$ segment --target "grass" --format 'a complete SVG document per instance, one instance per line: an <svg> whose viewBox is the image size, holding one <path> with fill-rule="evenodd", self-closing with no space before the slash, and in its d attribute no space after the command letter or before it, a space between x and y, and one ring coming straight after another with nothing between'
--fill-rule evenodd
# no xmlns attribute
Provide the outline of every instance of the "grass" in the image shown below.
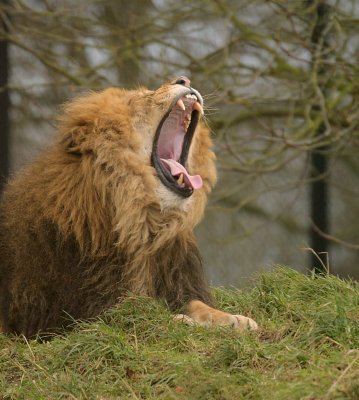
<svg viewBox="0 0 359 400"><path fill-rule="evenodd" d="M45 343L0 335L0 399L37 399L198 399L203 400L224 399L308 399L359 399L359 285L330 276L316 278L303 275L289 269L278 267L273 272L261 274L250 292L215 288L215 295L220 308L230 312L252 316L261 326L260 332L243 334L227 328L208 329L175 323L163 303L145 298L131 298L91 323L77 324L74 330Z"/></svg>

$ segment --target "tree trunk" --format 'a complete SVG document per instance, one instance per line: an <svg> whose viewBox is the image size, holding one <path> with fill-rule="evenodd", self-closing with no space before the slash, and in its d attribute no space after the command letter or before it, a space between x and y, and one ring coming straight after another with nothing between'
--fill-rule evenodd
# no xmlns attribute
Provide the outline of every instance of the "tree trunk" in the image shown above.
<svg viewBox="0 0 359 400"><path fill-rule="evenodd" d="M0 14L0 191L1 191L6 181L9 171L9 131L10 127L9 120L9 98L8 87L9 65L9 60L8 43L2 32L6 33L7 29L6 22L3 17L4 13L6 16L6 11ZM0 0L0 5L2 9L10 3L6 0Z"/></svg>
<svg viewBox="0 0 359 400"><path fill-rule="evenodd" d="M329 229L329 190L328 179L329 181L328 156L329 146L322 146L311 152L311 179L310 196L311 220L310 235L311 247L315 253L311 254L310 264L316 273L322 273L326 272L328 252L329 252L329 241L320 232L328 233ZM327 36L328 18L330 9L326 2L318 0L316 7L316 23L314 27L311 39L313 46L313 65L317 64L317 70L318 84L321 91L325 96L325 86L324 79L326 72L323 58L326 58L325 51L328 46ZM315 133L317 137L325 134L326 127L322 122ZM315 105L311 108L317 112L321 112L320 105ZM309 4L314 3L311 0Z"/></svg>
<svg viewBox="0 0 359 400"><path fill-rule="evenodd" d="M140 54L143 49L143 31L140 30L136 31L133 27L137 26L141 20L143 20L153 5L151 0L133 0L128 2L110 1L104 3L104 14L105 20L109 22L112 26L117 26L120 34L113 39L113 44L118 48L120 55L117 61L117 67L120 85L127 88L132 88L141 81L140 58ZM122 50L127 47L127 51Z"/></svg>

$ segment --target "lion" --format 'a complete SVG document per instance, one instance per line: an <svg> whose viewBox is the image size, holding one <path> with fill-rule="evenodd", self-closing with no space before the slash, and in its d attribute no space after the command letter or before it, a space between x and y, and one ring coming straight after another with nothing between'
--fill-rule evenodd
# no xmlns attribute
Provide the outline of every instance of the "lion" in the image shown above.
<svg viewBox="0 0 359 400"><path fill-rule="evenodd" d="M192 231L203 215L207 197L216 181L215 159L209 130L203 121L203 100L201 94L191 86L188 77L179 77L164 84L154 91L141 87L136 90L110 88L79 97L66 104L58 121L58 131L54 142L7 184L0 204L0 324L2 332L20 334L30 338L68 327L74 319L88 320L120 302L128 293L164 299L170 309L184 322L207 326L228 325L238 329L257 329L257 324L252 319L239 315L233 315L213 308L213 300L205 278L200 253Z"/></svg>

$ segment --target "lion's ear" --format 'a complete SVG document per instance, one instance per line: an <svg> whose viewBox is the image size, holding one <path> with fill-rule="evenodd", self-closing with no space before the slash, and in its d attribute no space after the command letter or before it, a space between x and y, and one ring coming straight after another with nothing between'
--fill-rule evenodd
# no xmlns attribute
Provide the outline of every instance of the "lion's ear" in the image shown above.
<svg viewBox="0 0 359 400"><path fill-rule="evenodd" d="M66 132L63 132L60 141L60 143L65 152L77 155L80 155L88 151L86 148L86 144L87 132L87 126L79 126L71 129Z"/></svg>

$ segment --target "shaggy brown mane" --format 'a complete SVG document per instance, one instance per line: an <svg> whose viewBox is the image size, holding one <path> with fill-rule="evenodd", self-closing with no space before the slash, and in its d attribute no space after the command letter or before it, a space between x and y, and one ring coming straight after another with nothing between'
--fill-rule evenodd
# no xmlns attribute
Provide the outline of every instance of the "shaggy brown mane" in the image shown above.
<svg viewBox="0 0 359 400"><path fill-rule="evenodd" d="M188 156L188 169L203 177L203 186L186 199L181 199L162 185L151 162L151 150L157 126L174 97L190 84L168 82L154 92L144 88L128 91L112 88L76 99L66 104L59 120L58 136L54 143L7 185L0 205L0 324L4 332L15 332L30 336L66 325L66 316L83 319L95 316L118 301L129 291L137 294L164 298L172 309L180 309L192 300L199 300L207 304L212 301L203 276L201 259L192 231L202 217L207 196L216 180L214 161L208 129L201 122L197 127Z"/></svg>

